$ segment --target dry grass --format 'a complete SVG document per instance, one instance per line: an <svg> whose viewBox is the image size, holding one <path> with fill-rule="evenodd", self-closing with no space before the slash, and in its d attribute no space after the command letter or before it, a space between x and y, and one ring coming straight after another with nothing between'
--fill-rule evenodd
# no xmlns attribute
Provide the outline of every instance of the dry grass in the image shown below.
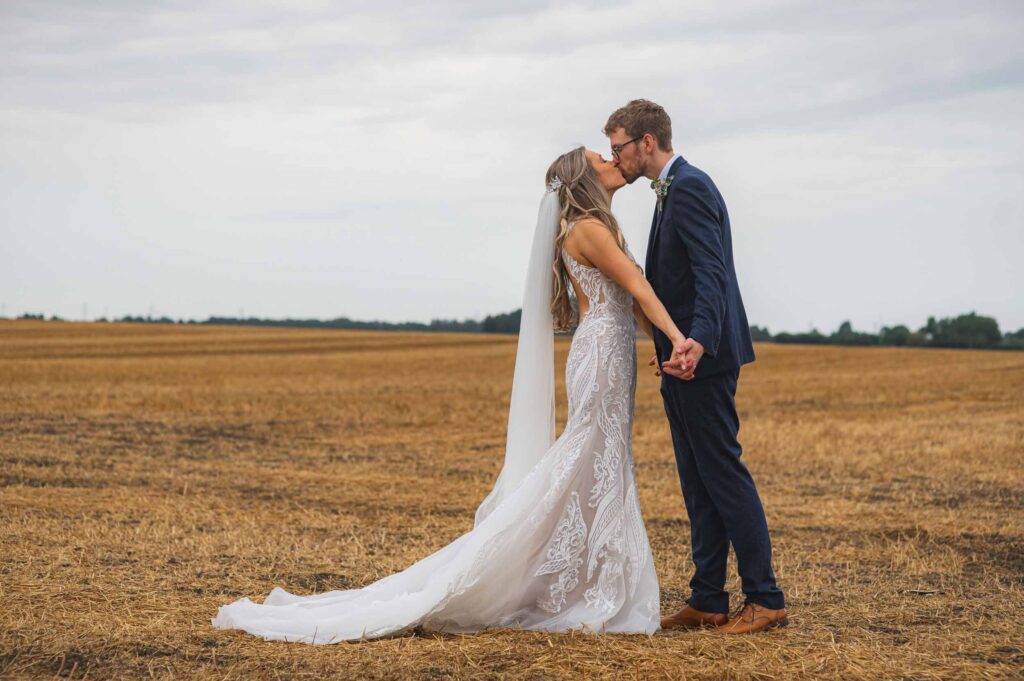
<svg viewBox="0 0 1024 681"><path fill-rule="evenodd" d="M759 346L759 361L742 372L739 398L746 455L766 503L781 584L789 595L792 627L760 636L725 638L709 633L662 632L652 637L561 635L500 631L473 636L411 635L373 642L316 647L263 641L243 633L214 630L208 623L217 606L243 595L261 598L276 584L301 593L362 585L410 564L464 532L500 465L515 344L512 337L228 328L0 322L0 579L0 676L279 678L837 678L1021 678L1024 647L1024 353ZM634 444L643 505L663 590L663 611L680 606L690 571L687 525L656 382L643 361ZM569 342L561 339L558 356L563 363Z"/></svg>

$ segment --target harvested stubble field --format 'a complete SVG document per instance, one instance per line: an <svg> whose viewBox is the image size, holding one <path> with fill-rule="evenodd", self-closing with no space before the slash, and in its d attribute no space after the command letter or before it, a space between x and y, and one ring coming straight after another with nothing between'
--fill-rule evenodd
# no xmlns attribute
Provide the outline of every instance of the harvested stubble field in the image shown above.
<svg viewBox="0 0 1024 681"><path fill-rule="evenodd" d="M356 587L403 568L462 534L500 468L516 339L507 336L0 321L0 504L2 511L0 677L398 678L822 678L1020 678L1024 652L1024 353L812 347L760 345L758 361L742 372L738 399L745 453L767 508L781 584L788 594L792 626L752 638L663 631L652 637L494 631L470 637L416 633L379 641L319 646L270 642L209 626L217 606L245 595L260 600L275 584L300 593ZM646 364L650 345L642 341L634 444L644 511L662 586L663 612L680 607L690 573L688 530L657 385ZM569 346L558 339L559 374Z"/></svg>

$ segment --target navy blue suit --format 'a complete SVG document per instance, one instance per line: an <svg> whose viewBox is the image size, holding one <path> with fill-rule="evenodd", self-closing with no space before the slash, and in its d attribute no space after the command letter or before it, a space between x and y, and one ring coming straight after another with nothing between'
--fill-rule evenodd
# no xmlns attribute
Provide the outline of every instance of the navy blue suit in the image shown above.
<svg viewBox="0 0 1024 681"><path fill-rule="evenodd" d="M694 608L707 612L729 612L729 595L724 589L729 544L734 546L745 599L773 609L784 608L784 598L771 567L771 545L763 508L753 480L741 458L742 449L737 439L739 421L735 406L735 391L741 366L755 359L749 328L736 278L729 218L723 198L710 177L680 157L672 165L668 174L673 177L660 211L656 209L648 245L645 274L680 331L703 345L704 353L690 382L663 373L661 391L670 426L681 485L691 525L691 541L695 570L688 602ZM659 364L669 359L673 348L667 337L655 327L654 340Z"/></svg>

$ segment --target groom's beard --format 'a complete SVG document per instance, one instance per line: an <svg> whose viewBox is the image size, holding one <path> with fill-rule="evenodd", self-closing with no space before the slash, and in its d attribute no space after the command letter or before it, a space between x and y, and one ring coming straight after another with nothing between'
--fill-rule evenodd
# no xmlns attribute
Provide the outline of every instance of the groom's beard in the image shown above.
<svg viewBox="0 0 1024 681"><path fill-rule="evenodd" d="M643 173L638 173L634 174L623 170L620 166L620 171L628 184L631 184L641 177Z"/></svg>

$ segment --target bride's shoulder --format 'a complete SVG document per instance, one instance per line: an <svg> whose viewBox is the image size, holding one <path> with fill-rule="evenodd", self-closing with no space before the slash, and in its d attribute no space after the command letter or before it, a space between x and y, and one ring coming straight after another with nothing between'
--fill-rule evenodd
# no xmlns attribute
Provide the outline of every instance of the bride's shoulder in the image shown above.
<svg viewBox="0 0 1024 681"><path fill-rule="evenodd" d="M591 217L584 217L571 224L565 239L566 245L571 244L577 248L585 249L589 247L594 248L602 248L615 242L615 237L611 228L601 220Z"/></svg>
<svg viewBox="0 0 1024 681"><path fill-rule="evenodd" d="M600 220L592 217L584 217L568 223L568 235L576 234L585 239L592 238L598 236L602 233L609 233L610 227Z"/></svg>

